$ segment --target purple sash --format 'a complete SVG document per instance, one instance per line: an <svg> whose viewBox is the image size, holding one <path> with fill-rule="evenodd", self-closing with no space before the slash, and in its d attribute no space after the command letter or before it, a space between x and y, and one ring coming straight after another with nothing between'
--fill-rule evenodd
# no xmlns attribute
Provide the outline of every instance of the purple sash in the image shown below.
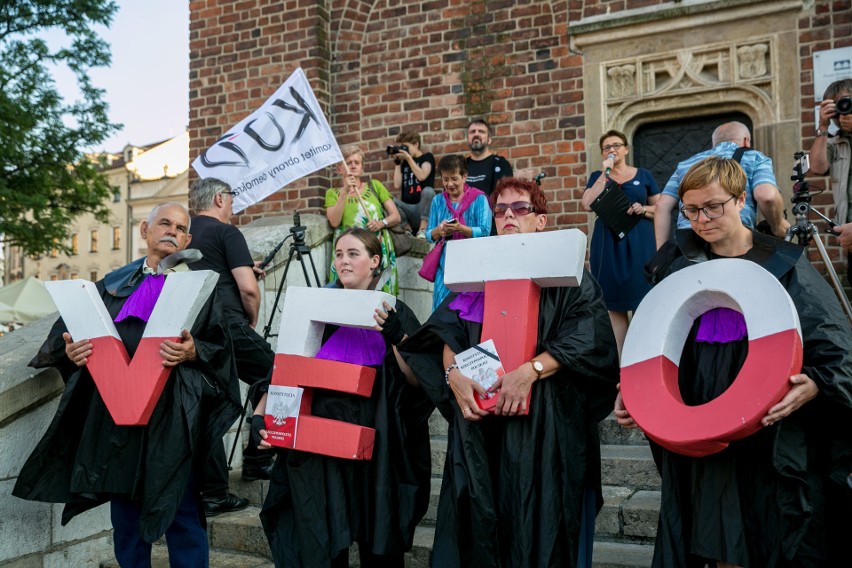
<svg viewBox="0 0 852 568"><path fill-rule="evenodd" d="M382 364L387 348L382 334L378 331L370 329L363 329L344 327L339 327L331 336L320 349L316 356L317 359L330 360L368 366L377 366Z"/></svg>
<svg viewBox="0 0 852 568"><path fill-rule="evenodd" d="M745 319L740 312L728 308L720 307L711 310L701 315L699 326L695 341L709 343L727 343L747 338L747 329Z"/></svg>
<svg viewBox="0 0 852 568"><path fill-rule="evenodd" d="M129 317L137 317L143 321L148 322L154 307L163 288L165 279L165 275L161 274L156 275L152 274L147 274L136 290L128 297L119 313L114 321L119 322Z"/></svg>
<svg viewBox="0 0 852 568"><path fill-rule="evenodd" d="M449 303L448 308L458 311L460 318L467 321L482 323L484 318L484 292L461 292Z"/></svg>

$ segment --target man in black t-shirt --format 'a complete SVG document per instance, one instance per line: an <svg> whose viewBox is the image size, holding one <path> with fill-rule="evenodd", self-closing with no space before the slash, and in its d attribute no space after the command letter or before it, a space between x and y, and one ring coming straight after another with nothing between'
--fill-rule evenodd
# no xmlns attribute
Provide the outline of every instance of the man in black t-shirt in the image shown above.
<svg viewBox="0 0 852 568"><path fill-rule="evenodd" d="M396 146L407 146L407 151L402 149L392 154L395 164L393 183L396 190L400 190L401 199L393 198L398 209L410 226L412 234L416 235L427 227L431 205L434 195L435 159L431 152L422 152L420 133L411 131L400 133L396 139Z"/></svg>
<svg viewBox="0 0 852 568"><path fill-rule="evenodd" d="M490 196L499 179L506 177L512 177L513 171L511 164L503 157L493 153L490 149L491 139L491 128L488 122L483 118L476 118L469 123L467 130L468 143L471 155L466 158L468 171L467 184L481 190Z"/></svg>
<svg viewBox="0 0 852 568"><path fill-rule="evenodd" d="M256 268L243 235L237 228L228 223L232 215L234 191L224 182L213 177L195 182L189 192L190 209L194 215L191 225L192 247L202 251L203 259L190 265L195 270L215 270L219 275L217 290L231 332L235 362L240 380L250 385L266 379L273 365L274 353L269 345L254 329L257 323L260 300L260 291L256 277L263 272ZM202 485L205 513L209 516L246 507L249 501L228 493L228 475L224 446L220 444L213 448ZM243 480L269 479L272 455L247 446L243 453Z"/></svg>

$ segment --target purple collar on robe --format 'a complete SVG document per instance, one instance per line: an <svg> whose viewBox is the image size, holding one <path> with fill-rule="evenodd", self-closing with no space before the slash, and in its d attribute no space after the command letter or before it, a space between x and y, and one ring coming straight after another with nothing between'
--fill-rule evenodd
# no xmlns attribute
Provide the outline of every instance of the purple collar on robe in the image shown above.
<svg viewBox="0 0 852 568"><path fill-rule="evenodd" d="M460 318L465 320L479 323L483 323L484 311L484 292L460 292L449 304L448 308L458 311Z"/></svg>
<svg viewBox="0 0 852 568"><path fill-rule="evenodd" d="M720 307L711 310L701 315L696 341L708 343L727 343L747 338L747 329L744 317L740 312L728 308Z"/></svg>
<svg viewBox="0 0 852 568"><path fill-rule="evenodd" d="M339 327L331 336L320 349L316 356L317 359L331 360L366 366L377 366L382 364L387 348L382 334L375 330L344 327Z"/></svg>
<svg viewBox="0 0 852 568"><path fill-rule="evenodd" d="M146 275L141 283L133 293L128 297L118 315L114 321L119 322L129 317L137 317L143 321L148 322L155 305L164 285L165 275L161 274L149 274Z"/></svg>

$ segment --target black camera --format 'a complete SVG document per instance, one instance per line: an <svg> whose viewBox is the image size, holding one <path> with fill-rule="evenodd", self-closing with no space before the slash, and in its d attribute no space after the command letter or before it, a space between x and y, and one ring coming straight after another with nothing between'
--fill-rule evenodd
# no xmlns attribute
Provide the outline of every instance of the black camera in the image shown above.
<svg viewBox="0 0 852 568"><path fill-rule="evenodd" d="M846 115L852 113L852 97L848 96L845 96L840 98L835 102L837 115Z"/></svg>
<svg viewBox="0 0 852 568"><path fill-rule="evenodd" d="M387 155L392 156L397 154L401 151L409 152L409 148L405 145L401 145L395 146L389 145L386 149Z"/></svg>

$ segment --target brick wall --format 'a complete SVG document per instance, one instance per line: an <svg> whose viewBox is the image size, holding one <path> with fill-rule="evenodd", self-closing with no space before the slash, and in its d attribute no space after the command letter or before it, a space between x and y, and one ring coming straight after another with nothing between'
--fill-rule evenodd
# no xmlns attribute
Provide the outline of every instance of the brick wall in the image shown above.
<svg viewBox="0 0 852 568"><path fill-rule="evenodd" d="M651 0L404 0L194 0L190 1L190 116L191 156L195 156L265 100L299 64L304 69L341 144L359 142L366 151L365 171L390 187L393 169L383 150L402 128L420 130L424 148L438 156L466 150L464 127L471 116L486 115L496 128L494 149L511 160L516 170L529 168L548 172L544 184L556 226L587 228L588 217L578 205L586 177L582 57L570 51L567 24L583 18L661 4L676 6L680 3ZM806 2L800 20L802 146L808 149L813 137L812 114L813 91L811 55L813 51L848 45L852 42L852 0L816 0L812 5ZM330 168L300 181L245 211L238 220L242 224L269 213L288 212L295 208L321 212L325 189L337 181ZM825 211L831 196L823 195L814 200ZM832 246L832 258L840 258L840 250Z"/></svg>
<svg viewBox="0 0 852 568"><path fill-rule="evenodd" d="M304 68L341 144L359 142L367 152L365 171L390 186L393 166L383 151L401 129L419 129L424 148L438 156L466 150L465 126L471 116L486 115L495 126L494 149L511 160L515 169L534 168L548 173L545 183L555 222L561 226L586 225L587 217L577 204L585 179L581 59L568 49L567 24L569 1L452 0L421 2L348 0L331 2L262 0L197 0L190 3L190 118L191 156L196 155L268 97L298 64ZM300 207L320 211L325 189L336 181L330 169L298 182L244 212L238 221L244 223L264 214Z"/></svg>

